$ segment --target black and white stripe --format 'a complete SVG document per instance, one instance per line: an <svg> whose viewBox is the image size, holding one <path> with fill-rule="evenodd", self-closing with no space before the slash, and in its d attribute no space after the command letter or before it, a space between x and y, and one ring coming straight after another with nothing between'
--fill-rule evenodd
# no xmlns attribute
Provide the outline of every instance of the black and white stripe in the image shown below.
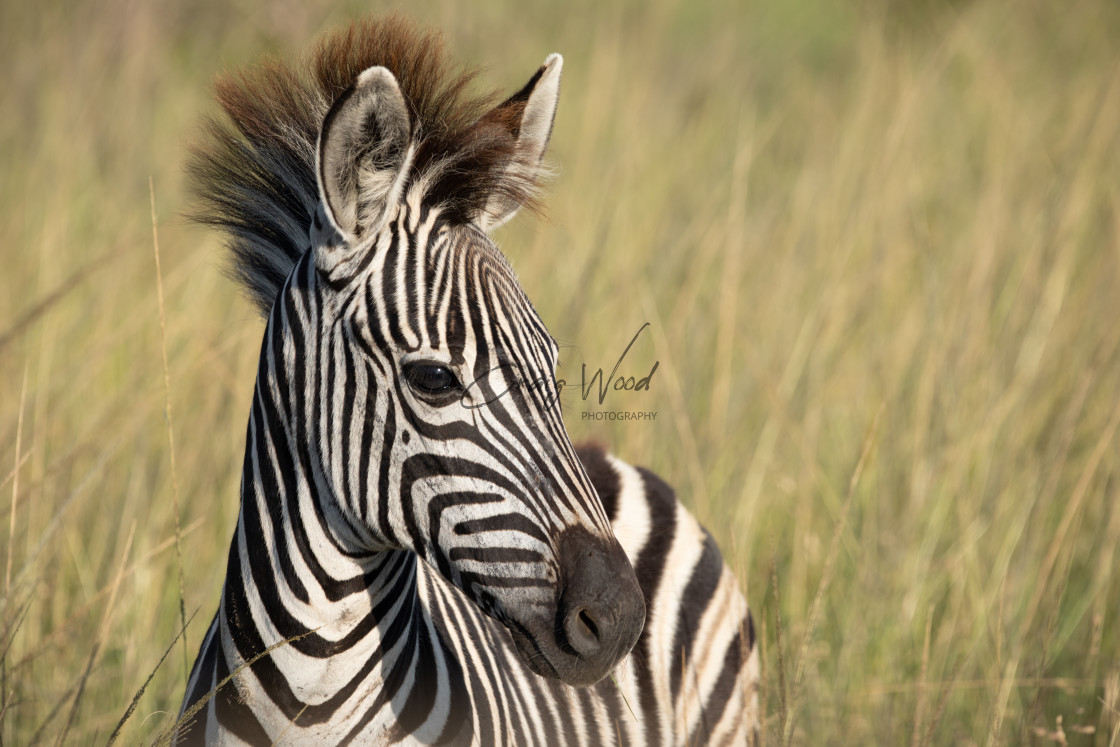
<svg viewBox="0 0 1120 747"><path fill-rule="evenodd" d="M233 128L214 127L215 146L199 152L195 170L211 209L203 218L230 231L239 274L269 312L248 429L239 515L220 604L190 677L177 734L178 743L539 744L742 744L757 737L757 651L747 604L711 539L659 478L593 448L575 449L565 433L554 378L558 349L486 231L508 219L527 198L552 127L562 60L553 54L523 90L486 114L472 111L458 142L436 148L426 134L436 128L415 77L431 42L398 21L362 25L322 47L323 58L361 66L351 86L335 96L292 78L255 89L250 75L223 99ZM382 59L335 48L364 34L395 48ZM253 106L283 121L264 126L254 119ZM322 126L316 142L307 123L317 117ZM295 224L305 231L302 243L288 230ZM281 88L293 96L269 103Z"/></svg>

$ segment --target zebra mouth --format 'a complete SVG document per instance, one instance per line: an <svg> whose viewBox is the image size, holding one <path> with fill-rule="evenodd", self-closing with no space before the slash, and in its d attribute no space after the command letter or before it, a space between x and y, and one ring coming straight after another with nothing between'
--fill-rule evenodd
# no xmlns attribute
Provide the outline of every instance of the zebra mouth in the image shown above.
<svg viewBox="0 0 1120 747"><path fill-rule="evenodd" d="M513 621L507 620L506 624L516 649L520 657L529 669L539 676L554 679L563 679L555 667L538 644L536 638L529 633L522 625Z"/></svg>

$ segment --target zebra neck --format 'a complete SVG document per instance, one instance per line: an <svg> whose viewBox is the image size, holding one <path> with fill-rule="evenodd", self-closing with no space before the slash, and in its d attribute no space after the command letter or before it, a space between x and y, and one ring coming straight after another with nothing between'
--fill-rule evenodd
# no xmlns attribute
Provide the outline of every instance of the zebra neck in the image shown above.
<svg viewBox="0 0 1120 747"><path fill-rule="evenodd" d="M409 732L430 723L434 704L457 705L443 714L441 732L454 712L456 725L462 720L457 696L464 688L461 669L450 652L428 609L428 572L413 552L387 549L358 559L335 556L335 563L325 564L316 552L301 554L281 551L299 542L292 534L254 532L269 521L247 503L242 508L222 606L223 624L242 662L253 662L248 702L275 702L285 718L304 724L333 721L340 710L367 715L351 726L360 732L370 726L370 720L394 714L390 720ZM258 687L268 701L252 697ZM343 577L333 575L348 567L350 572ZM291 527L289 522L275 522L272 526ZM451 698L436 697L451 690ZM254 624L245 625L249 614Z"/></svg>
<svg viewBox="0 0 1120 747"><path fill-rule="evenodd" d="M242 483L241 510L231 552L221 618L241 662L251 662L255 681L290 719L306 708L300 722L315 715L311 709L332 704L332 709L356 697L369 709L369 698L393 697L416 664L444 659L443 639L436 633L418 577L426 572L414 552L396 549L372 549L358 545L352 524L333 506L322 480L315 479L312 456L295 446L284 428L267 428L259 392L251 420Z"/></svg>
<svg viewBox="0 0 1120 747"><path fill-rule="evenodd" d="M232 666L251 661L252 676L237 678L241 697L263 723L277 718L301 724L331 724L332 741L343 741L382 726L410 733L455 734L466 727L467 693L463 672L430 610L434 573L411 551L388 547L353 506L345 506L318 467L324 458L322 441L300 425L312 421L313 402L302 393L319 388L313 371L303 370L304 360L286 357L285 330L274 313L266 337L250 421L241 487L241 510L230 556L220 616L222 634L213 638L228 651L224 659Z"/></svg>

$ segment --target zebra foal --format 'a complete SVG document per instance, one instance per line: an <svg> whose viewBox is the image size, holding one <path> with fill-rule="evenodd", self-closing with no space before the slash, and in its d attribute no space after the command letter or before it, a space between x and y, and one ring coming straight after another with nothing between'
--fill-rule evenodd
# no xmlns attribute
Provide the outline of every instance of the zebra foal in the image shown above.
<svg viewBox="0 0 1120 747"><path fill-rule="evenodd" d="M220 603L192 670L175 734L178 743L541 744L742 744L757 737L757 653L747 605L712 540L658 478L593 448L575 449L564 431L554 379L558 349L487 233L530 203L558 99L562 59L552 54L523 89L503 102L467 93L472 74L449 71L438 38L392 18L360 23L324 39L301 67L272 60L219 82L217 96L227 118L210 122L206 142L193 153L192 177L203 205L199 219L226 231L235 271L267 318L247 434L240 507Z"/></svg>

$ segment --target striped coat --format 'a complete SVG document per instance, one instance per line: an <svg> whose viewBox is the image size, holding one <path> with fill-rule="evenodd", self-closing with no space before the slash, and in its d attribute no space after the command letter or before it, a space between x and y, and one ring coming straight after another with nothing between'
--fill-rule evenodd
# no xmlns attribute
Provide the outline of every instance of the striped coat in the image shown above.
<svg viewBox="0 0 1120 747"><path fill-rule="evenodd" d="M392 19L360 24L325 40L304 69L273 62L218 85L228 122L212 124L192 168L204 207L199 218L228 232L235 271L268 317L248 430L239 515L220 604L193 669L175 734L179 743L540 744L743 744L757 736L757 652L747 604L712 540L660 479L593 448L573 448L564 429L554 375L559 350L487 233L534 199L535 178L552 129L562 60L551 55L523 89L499 104L466 95L468 76L450 74L436 38Z"/></svg>

